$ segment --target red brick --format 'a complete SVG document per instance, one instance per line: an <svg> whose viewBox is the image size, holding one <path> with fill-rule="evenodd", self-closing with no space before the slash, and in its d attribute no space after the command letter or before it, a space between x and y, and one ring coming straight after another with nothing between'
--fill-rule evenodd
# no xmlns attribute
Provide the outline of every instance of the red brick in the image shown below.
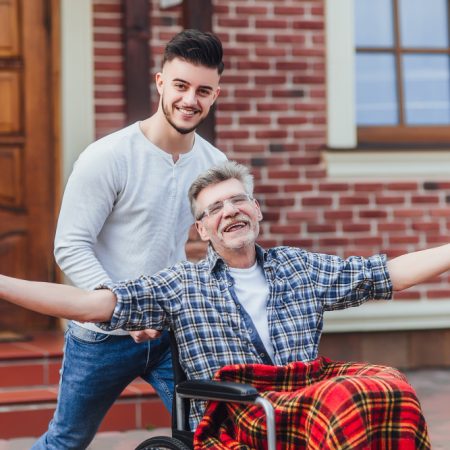
<svg viewBox="0 0 450 450"><path fill-rule="evenodd" d="M388 184L386 186L388 190L394 190L398 191L399 190L404 191L408 191L417 190L418 188L418 183L414 182L394 182L390 183L386 183Z"/></svg>
<svg viewBox="0 0 450 450"><path fill-rule="evenodd" d="M308 223L307 226L307 232L310 233L327 233L336 232L336 228L335 224L327 223Z"/></svg>
<svg viewBox="0 0 450 450"><path fill-rule="evenodd" d="M255 76L255 84L258 85L268 85L272 86L275 84L282 84L286 83L286 76L284 75L261 75L259 76Z"/></svg>
<svg viewBox="0 0 450 450"><path fill-rule="evenodd" d="M306 39L304 35L298 34L294 34L290 35L288 34L285 34L281 35L276 35L275 38L275 42L277 43L292 44L301 44L305 43Z"/></svg>
<svg viewBox="0 0 450 450"><path fill-rule="evenodd" d="M324 84L325 82L325 78L326 77L317 75L313 76L308 76L304 75L306 76L297 76L293 77L293 82L296 84Z"/></svg>
<svg viewBox="0 0 450 450"><path fill-rule="evenodd" d="M238 70L269 70L270 68L270 63L266 61L256 60L248 60L246 61L238 61L237 66Z"/></svg>
<svg viewBox="0 0 450 450"><path fill-rule="evenodd" d="M407 228L405 223L401 222L390 222L388 223L378 223L377 225L378 231L383 232L405 232Z"/></svg>
<svg viewBox="0 0 450 450"><path fill-rule="evenodd" d="M333 192L341 192L348 191L349 187L348 183L327 182L325 183L319 183L319 189L320 191Z"/></svg>
<svg viewBox="0 0 450 450"><path fill-rule="evenodd" d="M283 62L278 62L276 65L276 69L282 71L306 70L308 68L308 64L306 62L298 61L281 61Z"/></svg>
<svg viewBox="0 0 450 450"><path fill-rule="evenodd" d="M347 246L350 242L348 238L341 238L336 237L332 238L325 238L319 239L319 244L323 246L327 246L332 248L336 246Z"/></svg>
<svg viewBox="0 0 450 450"><path fill-rule="evenodd" d="M271 225L270 227L270 231L271 233L282 234L282 235L287 234L299 234L300 232L300 226L298 225L291 224L289 225Z"/></svg>
<svg viewBox="0 0 450 450"><path fill-rule="evenodd" d="M442 289L438 290L428 290L427 293L427 297L431 299L449 299L450 301L450 289Z"/></svg>
<svg viewBox="0 0 450 450"><path fill-rule="evenodd" d="M422 231L439 231L440 227L441 226L437 223L431 222L417 222L412 225L413 230Z"/></svg>
<svg viewBox="0 0 450 450"><path fill-rule="evenodd" d="M295 17L303 16L304 14L305 8L301 7L293 6L278 6L274 5L274 14L277 15L286 15L290 16Z"/></svg>
<svg viewBox="0 0 450 450"><path fill-rule="evenodd" d="M258 98L264 98L266 95L266 91L262 88L249 89L251 88L244 89L240 88L235 90L235 96L238 98L247 98L251 99Z"/></svg>
<svg viewBox="0 0 450 450"><path fill-rule="evenodd" d="M289 105L285 103L275 102L277 103L268 102L264 102L266 103L257 103L257 110L260 111L286 111L289 109Z"/></svg>
<svg viewBox="0 0 450 450"><path fill-rule="evenodd" d="M218 21L218 25L222 27L233 28L243 28L248 29L249 25L249 20L246 18L220 18L219 16Z"/></svg>
<svg viewBox="0 0 450 450"><path fill-rule="evenodd" d="M350 210L337 210L327 211L328 210L324 211L324 217L325 219L334 220L349 220L353 219L353 217L354 213Z"/></svg>
<svg viewBox="0 0 450 450"><path fill-rule="evenodd" d="M417 235L411 236L404 235L402 236L389 236L389 243L393 245L402 244L418 244L419 242L419 238Z"/></svg>
<svg viewBox="0 0 450 450"><path fill-rule="evenodd" d="M269 37L265 34L250 34L236 33L236 40L237 42L250 43L267 43Z"/></svg>
<svg viewBox="0 0 450 450"><path fill-rule="evenodd" d="M251 15L249 16L258 15L266 15L268 11L267 7L255 4L254 6L236 6L236 12L239 16L240 14L244 15Z"/></svg>
<svg viewBox="0 0 450 450"><path fill-rule="evenodd" d="M314 186L310 183L298 183L296 184L288 184L284 186L284 191L287 192L303 192L312 191Z"/></svg>
<svg viewBox="0 0 450 450"><path fill-rule="evenodd" d="M410 201L414 204L425 204L429 203L430 204L434 204L439 203L439 196L435 195L413 195Z"/></svg>
<svg viewBox="0 0 450 450"><path fill-rule="evenodd" d="M358 223L344 223L343 226L343 231L346 232L370 232L371 228L370 224Z"/></svg>
<svg viewBox="0 0 450 450"><path fill-rule="evenodd" d="M386 218L388 214L387 213L386 211L382 210L359 210L358 214L360 218Z"/></svg>
<svg viewBox="0 0 450 450"><path fill-rule="evenodd" d="M342 205L365 205L369 204L369 198L366 196L360 196L354 195L356 196L341 196L339 199L339 204Z"/></svg>
<svg viewBox="0 0 450 450"><path fill-rule="evenodd" d="M239 119L239 123L243 125L253 124L256 125L269 125L271 122L271 118L267 116L263 116L260 115L256 116L241 116Z"/></svg>
<svg viewBox="0 0 450 450"><path fill-rule="evenodd" d="M380 237L376 236L369 236L354 238L356 239L352 239L353 245L370 246L376 246L377 248L382 245L383 241L384 240Z"/></svg>
<svg viewBox="0 0 450 450"><path fill-rule="evenodd" d="M287 219L289 220L308 221L313 220L317 220L319 215L317 211L288 211L286 215Z"/></svg>
<svg viewBox="0 0 450 450"><path fill-rule="evenodd" d="M299 178L299 174L298 171L294 170L269 170L268 173L268 178L271 179L295 179Z"/></svg>
<svg viewBox="0 0 450 450"><path fill-rule="evenodd" d="M257 193L278 193L280 189L280 187L276 185L267 185L259 183L258 184L255 188L254 192Z"/></svg>
<svg viewBox="0 0 450 450"><path fill-rule="evenodd" d="M355 183L354 188L356 192L374 192L381 191L383 190L385 186L381 183L363 183L357 182L359 183Z"/></svg>
<svg viewBox="0 0 450 450"><path fill-rule="evenodd" d="M303 20L297 20L299 21L294 21L292 25L294 29L307 30L320 30L324 29L324 23L323 21Z"/></svg>
<svg viewBox="0 0 450 450"><path fill-rule="evenodd" d="M286 130L278 129L268 129L266 130L259 130L255 132L255 137L259 139L279 139L286 138L287 136L287 132Z"/></svg>
<svg viewBox="0 0 450 450"><path fill-rule="evenodd" d="M277 122L281 125L300 125L308 123L308 119L309 118L300 116L290 117L285 116L283 117L278 117Z"/></svg>
<svg viewBox="0 0 450 450"><path fill-rule="evenodd" d="M256 19L255 22L255 27L258 29L284 29L288 28L288 23L286 20L280 19Z"/></svg>
<svg viewBox="0 0 450 450"><path fill-rule="evenodd" d="M399 210L395 209L393 212L394 217L397 218L416 218L421 217L425 214L422 210L416 209L405 209Z"/></svg>
<svg viewBox="0 0 450 450"><path fill-rule="evenodd" d="M301 200L302 205L307 206L331 206L333 201L331 197L306 197Z"/></svg>
<svg viewBox="0 0 450 450"><path fill-rule="evenodd" d="M278 198L274 199L266 199L265 201L265 205L270 206L274 206L278 207L283 206L292 206L295 204L295 200L292 198Z"/></svg>
<svg viewBox="0 0 450 450"><path fill-rule="evenodd" d="M281 245L288 246L290 246L300 248L312 248L313 246L313 240L309 239L291 239L287 238L282 240Z"/></svg>
<svg viewBox="0 0 450 450"><path fill-rule="evenodd" d="M375 201L377 205L400 205L405 203L405 198L401 196L385 196L380 195L376 196Z"/></svg>

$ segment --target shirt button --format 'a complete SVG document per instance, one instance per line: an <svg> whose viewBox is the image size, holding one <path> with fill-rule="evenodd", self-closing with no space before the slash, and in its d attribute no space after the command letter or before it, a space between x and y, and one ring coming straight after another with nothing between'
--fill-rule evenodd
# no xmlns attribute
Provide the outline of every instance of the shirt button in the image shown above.
<svg viewBox="0 0 450 450"><path fill-rule="evenodd" d="M238 305L235 307L239 310L242 308L240 307L242 306Z"/></svg>
<svg viewBox="0 0 450 450"><path fill-rule="evenodd" d="M253 329L249 328L251 329L248 330L251 335L253 333Z"/></svg>
<svg viewBox="0 0 450 450"><path fill-rule="evenodd" d="M267 355L264 353L260 353L261 358L262 357L265 357Z"/></svg>

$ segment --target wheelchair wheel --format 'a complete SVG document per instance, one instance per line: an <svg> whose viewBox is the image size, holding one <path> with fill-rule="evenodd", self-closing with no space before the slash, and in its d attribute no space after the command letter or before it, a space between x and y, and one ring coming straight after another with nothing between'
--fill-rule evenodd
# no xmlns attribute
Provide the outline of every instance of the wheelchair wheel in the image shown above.
<svg viewBox="0 0 450 450"><path fill-rule="evenodd" d="M142 442L135 450L156 450L160 449L177 450L189 450L191 449L182 442L177 439L171 437L163 436L156 437L150 438Z"/></svg>

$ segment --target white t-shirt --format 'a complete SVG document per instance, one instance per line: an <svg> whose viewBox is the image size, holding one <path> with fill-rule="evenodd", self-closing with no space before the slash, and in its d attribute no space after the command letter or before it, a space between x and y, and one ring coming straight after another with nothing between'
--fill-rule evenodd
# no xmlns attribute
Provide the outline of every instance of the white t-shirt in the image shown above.
<svg viewBox="0 0 450 450"><path fill-rule="evenodd" d="M274 361L274 352L269 333L267 311L267 301L269 293L269 287L262 267L256 263L251 267L243 269L235 268L229 268L230 274L235 281L234 288L236 295L239 301L251 318L263 343L270 358Z"/></svg>

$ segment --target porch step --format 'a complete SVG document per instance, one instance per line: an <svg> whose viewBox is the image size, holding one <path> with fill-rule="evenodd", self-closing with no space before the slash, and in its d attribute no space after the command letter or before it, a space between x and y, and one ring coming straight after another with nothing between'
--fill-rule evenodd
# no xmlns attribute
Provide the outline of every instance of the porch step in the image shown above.
<svg viewBox="0 0 450 450"><path fill-rule="evenodd" d="M38 436L46 430L55 408L58 389L59 373L62 358L63 336L62 332L34 334L30 340L19 342L0 343L0 439L8 439L18 437ZM109 411L99 431L123 431L137 429L151 429L155 427L165 427L170 426L170 416L152 388L145 382L137 380L124 390L120 397Z"/></svg>

